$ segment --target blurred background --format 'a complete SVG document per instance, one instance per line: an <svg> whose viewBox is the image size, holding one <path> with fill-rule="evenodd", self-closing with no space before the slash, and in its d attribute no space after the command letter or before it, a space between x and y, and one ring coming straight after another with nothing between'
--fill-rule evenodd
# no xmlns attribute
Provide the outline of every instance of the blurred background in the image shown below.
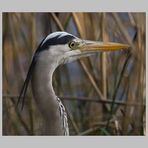
<svg viewBox="0 0 148 148"><path fill-rule="evenodd" d="M59 66L54 73L53 82L54 89L57 95L62 101L65 106L67 112L70 129L70 135L146 135L146 115L145 110L146 106L146 75L146 64L145 60L146 46L145 40L146 36L145 32L146 28L145 24L146 22L145 13L3 13L3 135L40 135L40 131L42 127L42 118L32 96L31 86L28 88L25 105L23 111L18 110L16 107L16 103L22 86L24 81L34 52L42 39L52 32L57 31L66 31L84 39L100 41L114 41L129 44L131 48L127 51L122 51L102 53L98 53L90 57L84 58L69 64Z"/></svg>

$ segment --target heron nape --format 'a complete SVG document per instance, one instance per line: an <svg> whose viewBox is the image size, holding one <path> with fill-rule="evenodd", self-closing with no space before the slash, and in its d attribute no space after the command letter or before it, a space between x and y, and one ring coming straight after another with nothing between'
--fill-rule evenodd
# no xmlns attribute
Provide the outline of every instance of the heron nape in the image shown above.
<svg viewBox="0 0 148 148"><path fill-rule="evenodd" d="M59 32L55 32L50 34L42 40L34 54L33 58L26 77L25 81L21 90L20 95L18 99L17 105L21 104L21 108L23 108L25 100L26 93L30 79L32 86L32 90L35 101L38 108L45 121L45 130L42 131L42 134L47 135L69 135L69 132L67 116L65 109L60 99L56 95L53 89L52 82L52 77L55 70L59 65L68 63L83 57L89 56L94 54L97 52L112 51L116 51L122 49L126 49L130 47L125 44L109 42L101 42L85 40L79 38L69 33L65 32Z"/></svg>

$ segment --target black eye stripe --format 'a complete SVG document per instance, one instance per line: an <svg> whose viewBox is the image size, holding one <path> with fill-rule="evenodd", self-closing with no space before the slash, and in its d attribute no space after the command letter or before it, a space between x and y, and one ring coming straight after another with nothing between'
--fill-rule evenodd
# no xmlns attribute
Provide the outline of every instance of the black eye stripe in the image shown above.
<svg viewBox="0 0 148 148"><path fill-rule="evenodd" d="M39 52L49 49L50 46L55 45L60 45L69 43L71 41L76 38L76 37L71 34L64 32L56 32L54 33L53 33L47 36L41 43L38 48L36 52Z"/></svg>
<svg viewBox="0 0 148 148"><path fill-rule="evenodd" d="M75 38L72 36L67 36L69 35L59 38L57 35L55 38L48 39L42 46L42 48L46 48L47 46L54 45L66 44L67 43L73 39Z"/></svg>

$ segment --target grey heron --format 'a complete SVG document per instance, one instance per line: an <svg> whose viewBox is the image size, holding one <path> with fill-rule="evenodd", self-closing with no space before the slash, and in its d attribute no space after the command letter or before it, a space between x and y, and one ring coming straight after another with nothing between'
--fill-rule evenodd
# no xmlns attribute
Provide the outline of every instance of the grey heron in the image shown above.
<svg viewBox="0 0 148 148"><path fill-rule="evenodd" d="M26 79L22 88L17 104L22 103L22 109L23 107L26 93L29 82L31 79L32 89L33 95L40 112L44 119L46 119L46 130L43 134L52 135L69 135L69 131L66 111L61 101L56 95L53 89L52 83L52 79L53 73L57 67L61 64L65 64L71 62L80 58L83 57L89 56L97 52L102 51L115 51L117 50L129 48L129 46L125 44L109 42L101 42L85 40L79 38L69 33L65 32L62 32L58 31L60 32L55 32L50 34L42 40L34 54L32 61L27 74Z"/></svg>

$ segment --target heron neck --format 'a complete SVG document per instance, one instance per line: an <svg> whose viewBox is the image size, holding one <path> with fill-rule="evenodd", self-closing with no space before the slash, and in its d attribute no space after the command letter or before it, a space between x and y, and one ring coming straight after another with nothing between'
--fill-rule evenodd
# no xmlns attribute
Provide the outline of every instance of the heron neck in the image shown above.
<svg viewBox="0 0 148 148"><path fill-rule="evenodd" d="M34 68L32 79L32 86L33 94L37 102L38 101L43 100L43 97L48 103L50 100L50 104L54 104L54 103L56 100L56 96L54 90L53 91L52 80L53 72L54 72L56 67L54 63L50 62L51 63L44 63L41 61L37 61L37 62Z"/></svg>
<svg viewBox="0 0 148 148"><path fill-rule="evenodd" d="M37 107L41 113L41 115L43 118L44 124L46 125L43 125L45 129L43 130L43 134L52 135L63 135L64 132L63 131L62 123L59 110L59 105L57 101L57 98L53 89L52 84L52 78L53 72L54 72L56 67L54 63L52 61L47 63L48 62L37 61L36 65L35 65L33 73L31 83L32 81L32 89L34 98L37 105Z"/></svg>
<svg viewBox="0 0 148 148"><path fill-rule="evenodd" d="M35 100L38 108L41 113L43 120L45 124L44 126L45 130L44 129L43 134L52 135L68 135L68 128L67 115L66 115L64 107L61 101L56 96L52 86L52 77L55 70L58 65L58 59L56 58L48 58L51 57L50 52L47 50L41 53L40 52L40 57L38 57L37 61L33 70L33 73L31 81L32 83L32 89L34 97Z"/></svg>

